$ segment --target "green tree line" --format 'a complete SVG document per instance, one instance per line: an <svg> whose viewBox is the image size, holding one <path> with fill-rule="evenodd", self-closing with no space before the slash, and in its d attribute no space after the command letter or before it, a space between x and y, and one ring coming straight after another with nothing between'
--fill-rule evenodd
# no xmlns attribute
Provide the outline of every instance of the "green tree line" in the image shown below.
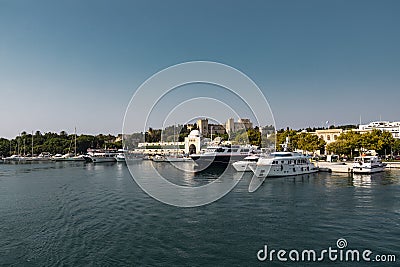
<svg viewBox="0 0 400 267"><path fill-rule="evenodd" d="M282 151L282 147L281 144L284 144L286 140L286 137L289 137L290 142L290 146L292 150L302 150L306 151L311 152L318 150L322 153L326 144L326 142L322 139L317 136L312 134L308 132L300 132L295 130L289 129L284 130L282 129L277 132L276 137L276 151Z"/></svg>
<svg viewBox="0 0 400 267"><path fill-rule="evenodd" d="M351 157L355 156L360 154L360 151L375 150L379 155L383 155L396 154L400 152L400 140L393 138L392 133L385 131L381 131L376 129L371 132L360 134L360 133L351 131L343 133L338 137L338 140L334 142L327 145L327 151L340 155L345 155Z"/></svg>
<svg viewBox="0 0 400 267"><path fill-rule="evenodd" d="M59 133L60 134L49 132L43 134L39 131L37 131L32 135L22 131L21 135L9 140L4 138L0 138L0 156L6 157L14 154L27 155L31 155L32 151L32 140L33 142L33 154L37 155L43 152L48 152L52 154L56 154L75 153L75 134L67 134L64 130ZM76 137L76 150L78 154L85 154L88 148L122 148L122 141L115 142L117 136L100 134L98 135L89 135L83 134Z"/></svg>

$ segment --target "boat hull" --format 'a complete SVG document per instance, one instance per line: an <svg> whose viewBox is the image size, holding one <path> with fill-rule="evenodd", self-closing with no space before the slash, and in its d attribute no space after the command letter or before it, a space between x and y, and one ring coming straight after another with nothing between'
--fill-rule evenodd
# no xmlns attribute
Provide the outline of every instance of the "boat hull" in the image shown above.
<svg viewBox="0 0 400 267"><path fill-rule="evenodd" d="M167 162L191 162L192 160L191 158L187 158L171 157L166 157L165 160Z"/></svg>
<svg viewBox="0 0 400 267"><path fill-rule="evenodd" d="M316 167L312 164L304 164L300 165L261 165L249 166L257 177L275 177L294 176L298 175L314 173L318 172L318 168Z"/></svg>
<svg viewBox="0 0 400 267"><path fill-rule="evenodd" d="M89 163L99 163L112 162L116 162L116 159L113 157L102 157L88 156L84 156L85 161Z"/></svg>
<svg viewBox="0 0 400 267"><path fill-rule="evenodd" d="M211 168L226 168L232 162L237 161L241 161L246 157L249 155L213 155L207 156L209 155L191 155L191 159L195 162L196 166L195 164L194 170L199 172Z"/></svg>
<svg viewBox="0 0 400 267"><path fill-rule="evenodd" d="M53 160L56 162L83 162L86 160L82 157L75 157L77 158L72 157L70 158L58 158Z"/></svg>
<svg viewBox="0 0 400 267"><path fill-rule="evenodd" d="M251 172L252 170L250 166L256 166L256 162L243 161L239 161L232 164L236 171L241 172Z"/></svg>
<svg viewBox="0 0 400 267"><path fill-rule="evenodd" d="M362 167L354 166L353 169L353 173L360 174L367 174L380 172L384 171L385 167L384 166Z"/></svg>

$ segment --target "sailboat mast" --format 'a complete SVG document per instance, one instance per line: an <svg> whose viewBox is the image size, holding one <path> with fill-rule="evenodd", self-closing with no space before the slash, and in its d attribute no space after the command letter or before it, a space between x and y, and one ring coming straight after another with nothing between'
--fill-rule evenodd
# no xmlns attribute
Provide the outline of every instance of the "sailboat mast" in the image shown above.
<svg viewBox="0 0 400 267"><path fill-rule="evenodd" d="M77 140L76 127L75 127L74 131L75 139L75 144L74 151L75 157L77 155L76 150L77 144Z"/></svg>
<svg viewBox="0 0 400 267"><path fill-rule="evenodd" d="M173 127L174 131L174 135L173 138L174 144L176 148L175 149L175 154L177 155L178 154L178 150L176 146L175 139L175 133L176 135L175 130L175 123L174 125L174 129Z"/></svg>
<svg viewBox="0 0 400 267"><path fill-rule="evenodd" d="M31 157L33 157L33 148L34 144L33 143L33 130L32 132L31 145Z"/></svg>

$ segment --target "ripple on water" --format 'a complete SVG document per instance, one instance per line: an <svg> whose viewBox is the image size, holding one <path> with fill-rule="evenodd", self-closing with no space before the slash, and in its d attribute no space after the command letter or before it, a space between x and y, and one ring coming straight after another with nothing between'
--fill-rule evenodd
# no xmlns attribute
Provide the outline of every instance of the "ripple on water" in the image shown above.
<svg viewBox="0 0 400 267"><path fill-rule="evenodd" d="M357 177L331 174L318 174L306 176L269 179L254 193L247 192L252 175L246 174L233 191L218 201L199 208L175 208L158 202L145 194L130 177L127 169L117 165L82 165L69 168L63 165L50 168L43 166L1 166L0 171L8 174L0 177L0 237L0 265L24 265L53 266L57 265L74 266L99 265L185 266L224 265L257 265L255 254L266 243L272 248L300 248L323 249L335 245L338 238L344 237L352 248L366 248L383 253L398 253L400 241L398 230L400 218L399 172L389 172L366 179L369 184L357 184ZM204 175L183 177L184 183L193 184L212 181L215 177ZM165 168L171 177L180 178L172 169Z"/></svg>

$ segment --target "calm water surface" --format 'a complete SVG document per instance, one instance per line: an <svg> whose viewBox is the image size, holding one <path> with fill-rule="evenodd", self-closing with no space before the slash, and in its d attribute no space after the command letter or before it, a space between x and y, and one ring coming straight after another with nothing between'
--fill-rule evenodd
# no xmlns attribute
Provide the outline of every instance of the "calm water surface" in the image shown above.
<svg viewBox="0 0 400 267"><path fill-rule="evenodd" d="M248 193L248 185L252 175L246 174L233 191L218 201L198 208L177 208L160 203L144 193L132 179L126 166L122 164L103 164L61 163L38 164L0 164L0 266L288 266L306 266L308 262L257 261L256 253L266 245L271 249L299 250L310 249L320 251L329 247L336 248L336 239L343 238L347 240L347 248L360 250L369 249L375 254L394 254L397 258L397 263L358 262L333 262L327 261L311 264L317 266L399 266L400 258L400 171L388 171L370 176L355 176L320 173L307 176L269 179L254 193ZM198 185L214 178L208 175L194 177L183 177L182 184ZM161 167L173 177L175 169L167 166Z"/></svg>

